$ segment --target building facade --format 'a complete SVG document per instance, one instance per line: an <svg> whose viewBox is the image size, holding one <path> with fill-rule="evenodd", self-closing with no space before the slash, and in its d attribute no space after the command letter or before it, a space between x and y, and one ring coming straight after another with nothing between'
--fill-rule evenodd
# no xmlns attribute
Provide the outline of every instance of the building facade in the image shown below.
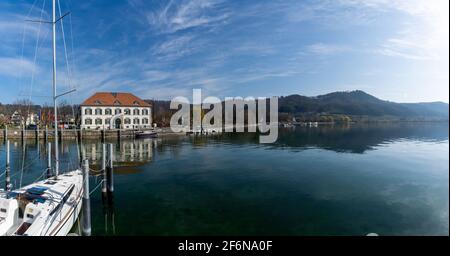
<svg viewBox="0 0 450 256"><path fill-rule="evenodd" d="M95 94L86 100L80 105L81 115L81 129L144 129L152 127L152 106L136 96L130 93L99 92Z"/></svg>
<svg viewBox="0 0 450 256"><path fill-rule="evenodd" d="M24 126L23 125L24 119L22 115L18 112L20 111L15 111L11 116L10 120L12 125L18 127Z"/></svg>

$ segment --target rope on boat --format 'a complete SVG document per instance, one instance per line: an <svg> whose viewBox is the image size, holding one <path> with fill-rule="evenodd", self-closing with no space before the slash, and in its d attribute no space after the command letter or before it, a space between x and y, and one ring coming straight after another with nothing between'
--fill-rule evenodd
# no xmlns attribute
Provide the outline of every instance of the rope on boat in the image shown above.
<svg viewBox="0 0 450 256"><path fill-rule="evenodd" d="M22 166L20 174L21 174L20 179L19 187L22 187L22 183L24 170L24 166L26 155L26 144L25 144L23 149L22 158Z"/></svg>
<svg viewBox="0 0 450 256"><path fill-rule="evenodd" d="M20 174L21 173L16 173L10 176L12 182L13 179L12 178ZM1 181L0 179L1 183L5 182L6 179L2 179Z"/></svg>
<svg viewBox="0 0 450 256"><path fill-rule="evenodd" d="M39 155L36 156L36 157L29 162L28 163L28 164L22 167L22 171L28 169L35 161L39 159Z"/></svg>
<svg viewBox="0 0 450 256"><path fill-rule="evenodd" d="M46 167L39 177L35 179L32 183L34 183L41 179L44 175L45 174L46 174L48 170Z"/></svg>
<svg viewBox="0 0 450 256"><path fill-rule="evenodd" d="M89 195L90 195L97 190L104 181L104 179L102 179L96 186L93 190L90 191Z"/></svg>
<svg viewBox="0 0 450 256"><path fill-rule="evenodd" d="M96 174L92 176L97 176L102 175L105 170L103 169L99 170L95 170L90 168L89 171L91 173L93 173Z"/></svg>

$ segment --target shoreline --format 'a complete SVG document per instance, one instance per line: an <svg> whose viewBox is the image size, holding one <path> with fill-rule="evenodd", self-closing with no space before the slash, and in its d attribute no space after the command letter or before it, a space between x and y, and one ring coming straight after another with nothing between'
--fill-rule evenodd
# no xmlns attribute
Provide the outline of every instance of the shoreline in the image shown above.
<svg viewBox="0 0 450 256"><path fill-rule="evenodd" d="M94 130L64 129L58 131L58 137L61 139L98 139L102 140L119 139L127 139L134 138L137 130ZM41 140L54 139L54 130L51 129L47 130L29 130L13 129L7 128L7 136L5 129L0 129L0 139L4 140L6 136L8 139L22 140L21 139L31 140L29 139ZM170 128L158 128L153 130L156 131L160 137L165 137L185 135L187 133L176 133L171 131Z"/></svg>
<svg viewBox="0 0 450 256"><path fill-rule="evenodd" d="M366 125L389 124L442 124L444 123L449 124L449 120L394 120L380 120L376 121L366 121L360 122L356 121L343 123L343 122L278 122L280 128L297 127L305 127L332 126ZM64 129L58 131L59 137L65 139L103 139L134 138L135 134L138 130L96 130ZM54 132L53 129L43 130L25 130L14 128L10 128L6 129L0 129L0 138L2 141L6 137L10 139L53 139ZM187 132L174 132L168 127L162 127L160 128L142 130L152 130L158 132L158 137L186 136ZM249 128L246 124L244 128ZM8 134L6 135L6 130Z"/></svg>

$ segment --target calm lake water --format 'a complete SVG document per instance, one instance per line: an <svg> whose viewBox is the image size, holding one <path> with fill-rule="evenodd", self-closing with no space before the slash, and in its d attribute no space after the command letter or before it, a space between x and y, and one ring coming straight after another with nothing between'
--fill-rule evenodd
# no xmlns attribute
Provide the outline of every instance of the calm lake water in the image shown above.
<svg viewBox="0 0 450 256"><path fill-rule="evenodd" d="M116 157L119 167L115 169L115 195L110 205L103 199L99 190L91 194L93 235L318 235L363 235L373 232L383 235L449 235L449 124L423 124L359 125L344 127L302 127L281 130L277 143L269 145L258 144L258 136L253 134L227 134L211 137L195 137L187 136L142 140L122 140L120 144L115 141ZM45 145L29 141L24 145L18 140L12 143L12 173L14 186L30 183L40 176L46 165ZM76 142L65 141L62 145L62 170L78 164ZM101 157L101 144L93 141L83 143L94 169ZM0 165L3 171L5 145L0 144ZM99 178L91 177L91 190L99 182ZM4 185L4 175L0 180Z"/></svg>

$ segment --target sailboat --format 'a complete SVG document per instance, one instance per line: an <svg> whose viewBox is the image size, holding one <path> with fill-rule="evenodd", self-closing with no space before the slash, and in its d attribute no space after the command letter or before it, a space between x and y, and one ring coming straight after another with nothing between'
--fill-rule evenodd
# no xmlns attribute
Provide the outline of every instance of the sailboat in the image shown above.
<svg viewBox="0 0 450 256"><path fill-rule="evenodd" d="M17 236L64 236L68 234L76 222L82 206L83 184L83 175L80 169L73 170L62 174L59 173L58 133L54 132L55 161L53 176L12 191L10 184L7 184L5 190L0 191L0 236L4 235ZM57 98L70 92L57 95L56 84L56 23L62 19L65 15L56 20L56 11L55 0L53 0L52 11L53 9L53 18L51 22L44 22L52 24L53 34L52 42L53 46L53 78L52 82L54 110L54 122L55 132L58 126L57 103Z"/></svg>

